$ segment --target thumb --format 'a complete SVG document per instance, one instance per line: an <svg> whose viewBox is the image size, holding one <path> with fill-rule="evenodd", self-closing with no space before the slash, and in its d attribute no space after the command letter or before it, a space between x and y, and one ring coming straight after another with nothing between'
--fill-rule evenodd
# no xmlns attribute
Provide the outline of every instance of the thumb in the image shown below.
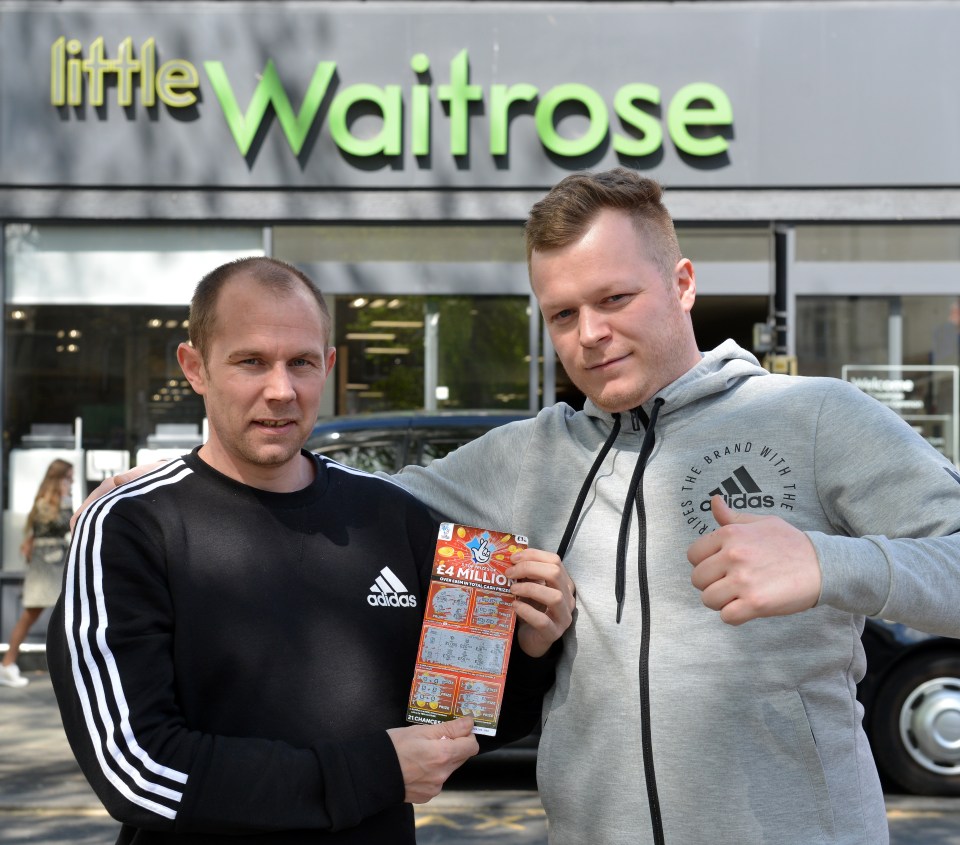
<svg viewBox="0 0 960 845"><path fill-rule="evenodd" d="M450 738L452 739L469 736L474 726L474 721L472 717L463 717L450 721L438 723L434 726L437 730L437 736Z"/></svg>
<svg viewBox="0 0 960 845"><path fill-rule="evenodd" d="M736 511L729 506L721 495L714 495L711 499L711 511L719 527L726 525L739 523L742 524L755 522L767 518L762 515L749 513L740 513Z"/></svg>

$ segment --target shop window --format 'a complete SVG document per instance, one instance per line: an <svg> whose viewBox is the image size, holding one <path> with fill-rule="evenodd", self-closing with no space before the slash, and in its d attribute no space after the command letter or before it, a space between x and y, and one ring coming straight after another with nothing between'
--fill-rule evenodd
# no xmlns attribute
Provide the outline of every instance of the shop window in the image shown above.
<svg viewBox="0 0 960 845"><path fill-rule="evenodd" d="M809 296L797 299L797 350L800 374L837 377L853 382L900 415L934 446L956 463L958 459L958 384L960 380L960 296L828 297Z"/></svg>
<svg viewBox="0 0 960 845"><path fill-rule="evenodd" d="M444 225L386 224L277 227L274 233L274 255L304 268L315 279L334 308L334 335L338 350L336 405L321 412L337 414L414 409L527 409L530 405L530 323L529 294L521 224L450 224Z"/></svg>
<svg viewBox="0 0 960 845"><path fill-rule="evenodd" d="M185 381L176 359L177 346L188 337L188 302L199 279L218 265L243 255L263 254L260 228L125 226L52 226L16 223L5 226L4 387L3 568L21 566L17 552L24 517L47 465L55 457L75 464L75 500L107 476L156 455L177 456L203 441L204 405Z"/></svg>
<svg viewBox="0 0 960 845"><path fill-rule="evenodd" d="M74 424L76 418L81 419L83 446L88 449L137 449L164 423L199 422L204 417L202 399L191 390L177 364L176 347L187 338L188 307L102 306L39 306L7 307L5 360L7 393L5 431L11 447L22 446L36 424Z"/></svg>
<svg viewBox="0 0 960 845"><path fill-rule="evenodd" d="M960 296L900 297L798 297L797 302L797 350L801 374L839 377L843 366L853 364L960 365Z"/></svg>
<svg viewBox="0 0 960 845"><path fill-rule="evenodd" d="M448 409L507 408L523 409L529 406L528 298L518 297L442 296L367 296L335 297L335 320L338 351L337 414L427 408Z"/></svg>

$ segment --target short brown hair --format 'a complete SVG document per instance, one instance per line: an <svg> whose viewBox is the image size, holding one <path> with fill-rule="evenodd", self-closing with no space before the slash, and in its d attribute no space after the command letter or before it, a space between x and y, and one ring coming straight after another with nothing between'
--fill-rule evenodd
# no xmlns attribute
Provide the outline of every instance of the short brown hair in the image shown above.
<svg viewBox="0 0 960 845"><path fill-rule="evenodd" d="M663 189L659 183L626 168L619 167L604 172L571 174L563 179L532 207L524 229L528 267L533 251L543 252L568 246L581 238L600 212L605 209L619 210L628 214L650 253L650 259L654 261L666 282L671 279L675 266L682 256L671 216L662 202Z"/></svg>
<svg viewBox="0 0 960 845"><path fill-rule="evenodd" d="M278 293L290 292L298 285L305 287L315 299L321 312L321 319L325 334L325 344L329 339L331 321L329 311L321 291L307 275L292 265L271 257L248 257L232 261L218 267L206 275L197 286L191 301L189 317L189 340L206 364L210 342L216 327L216 307L219 294L227 282L239 275L248 275L264 287Z"/></svg>

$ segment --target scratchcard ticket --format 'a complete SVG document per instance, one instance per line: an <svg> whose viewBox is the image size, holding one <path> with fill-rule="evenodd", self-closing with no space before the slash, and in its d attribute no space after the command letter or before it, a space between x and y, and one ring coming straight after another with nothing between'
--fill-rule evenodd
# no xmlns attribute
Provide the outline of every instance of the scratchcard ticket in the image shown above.
<svg viewBox="0 0 960 845"><path fill-rule="evenodd" d="M475 721L474 734L495 735L499 716L516 618L509 580L503 573L511 564L511 554L527 546L527 537L452 523L442 523L439 530L417 661L407 711L407 722L435 723L471 715Z"/></svg>

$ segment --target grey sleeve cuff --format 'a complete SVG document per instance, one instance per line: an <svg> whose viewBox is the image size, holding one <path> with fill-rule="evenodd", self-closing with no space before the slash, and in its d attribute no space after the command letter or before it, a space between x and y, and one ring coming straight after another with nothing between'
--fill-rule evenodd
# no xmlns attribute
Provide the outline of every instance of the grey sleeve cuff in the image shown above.
<svg viewBox="0 0 960 845"><path fill-rule="evenodd" d="M822 584L818 605L827 605L856 615L880 616L889 599L892 580L889 561L880 544L870 537L856 538L824 534L819 532L806 532L815 548L821 568Z"/></svg>

